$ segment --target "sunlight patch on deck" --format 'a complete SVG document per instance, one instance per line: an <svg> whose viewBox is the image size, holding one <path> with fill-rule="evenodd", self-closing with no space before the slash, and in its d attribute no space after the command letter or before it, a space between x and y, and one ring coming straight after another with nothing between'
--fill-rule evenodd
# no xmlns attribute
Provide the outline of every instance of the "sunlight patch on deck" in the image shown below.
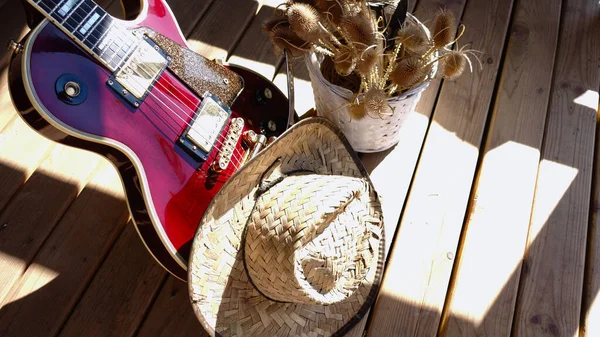
<svg viewBox="0 0 600 337"><path fill-rule="evenodd" d="M227 63L244 67L250 69L255 72L261 75L266 77L270 82L275 72L275 68L272 64L266 63L251 59L240 57L233 54L227 61Z"/></svg>
<svg viewBox="0 0 600 337"><path fill-rule="evenodd" d="M586 322L585 330L587 331L587 334L582 334L582 336L587 336L591 337L595 336L592 333L600 331L600 292L596 292L595 298L591 302L589 309L587 313L583 312L586 316L585 322Z"/></svg>
<svg viewBox="0 0 600 337"><path fill-rule="evenodd" d="M515 272L523 257L535 188L535 176L538 171L540 153L538 149L512 141L508 141L490 150L485 154L477 183L477 188L471 210L467 216L468 220L464 248L460 258L463 262L454 291L456 295L452 299L452 315L460 317L476 326L480 326L493 305L497 305L497 300L510 282L514 282ZM560 200L564 189L556 201ZM480 273L484 274L476 277Z"/></svg>
<svg viewBox="0 0 600 337"><path fill-rule="evenodd" d="M538 184L535 199L535 207L532 212L532 216L529 242L533 242L537 236L544 227L550 216L565 194L577 175L579 171L578 169L562 164L544 159L540 164L538 179Z"/></svg>
<svg viewBox="0 0 600 337"><path fill-rule="evenodd" d="M394 244L394 268L386 270L386 280L380 294L389 297L399 304L393 308L401 312L416 312L413 308L418 308L420 312L439 315L444 305L462 223L469 190L464 188L463 183L472 180L472 173L463 167L475 167L478 155L478 148L433 120L420 160ZM440 162L447 163L442 171L437 163Z"/></svg>
<svg viewBox="0 0 600 337"><path fill-rule="evenodd" d="M21 259L12 255L0 251L0 280L4 280L7 278L3 276L6 275L8 270L13 270L17 267L20 268L25 269L25 262ZM11 288L3 285L0 289L0 308L3 306L4 299L9 292ZM0 224L0 226L4 226L7 224Z"/></svg>
<svg viewBox="0 0 600 337"><path fill-rule="evenodd" d="M27 269L26 274L34 273L37 277L36 278L22 277L28 281L19 285L18 288L12 289L4 289L7 293L2 293L0 299L1 306L17 301L33 293L42 288L54 280L60 273L50 268L40 265L36 263L32 263ZM18 268L26 269L26 265L25 261L6 253L0 251L0 266L10 265L11 269Z"/></svg>
<svg viewBox="0 0 600 337"><path fill-rule="evenodd" d="M594 110L594 111L598 112L599 98L599 93L591 90L587 90L586 92L574 99L574 103L587 107Z"/></svg>

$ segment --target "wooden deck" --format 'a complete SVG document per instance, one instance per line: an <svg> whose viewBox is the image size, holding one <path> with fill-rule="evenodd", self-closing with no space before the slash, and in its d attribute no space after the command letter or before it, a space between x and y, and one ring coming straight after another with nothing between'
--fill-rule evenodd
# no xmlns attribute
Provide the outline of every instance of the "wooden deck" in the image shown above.
<svg viewBox="0 0 600 337"><path fill-rule="evenodd" d="M389 254L381 292L369 316L348 335L353 336L459 336L571 336L600 337L600 233L597 229L600 206L597 112L600 83L600 5L597 0L411 0L408 8L420 18L429 19L439 6L445 6L458 15L467 28L461 42L481 52L482 68L453 82L432 82L403 130L401 142L389 152L361 155L383 200ZM206 336L191 310L186 286L160 268L146 251L130 221L118 175L108 161L96 155L52 143L31 131L15 113L6 88L7 51L1 50L0 73L0 337L69 336ZM208 58L222 58L251 68L274 80L285 93L285 78L281 60L274 55L259 25L282 0L172 0L168 1L193 49ZM27 30L20 0L0 0L0 41L21 37ZM313 107L312 93L304 64L296 62L296 108L300 114ZM120 17L119 0L99 0L99 4Z"/></svg>

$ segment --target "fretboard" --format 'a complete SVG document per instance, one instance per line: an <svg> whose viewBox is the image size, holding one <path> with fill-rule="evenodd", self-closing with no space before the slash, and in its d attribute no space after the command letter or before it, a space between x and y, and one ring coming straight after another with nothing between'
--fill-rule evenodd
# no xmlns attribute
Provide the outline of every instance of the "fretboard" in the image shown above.
<svg viewBox="0 0 600 337"><path fill-rule="evenodd" d="M88 51L112 71L116 70L137 44L138 40L131 32L127 30L109 14L92 0L26 0L67 34L72 37L75 42Z"/></svg>

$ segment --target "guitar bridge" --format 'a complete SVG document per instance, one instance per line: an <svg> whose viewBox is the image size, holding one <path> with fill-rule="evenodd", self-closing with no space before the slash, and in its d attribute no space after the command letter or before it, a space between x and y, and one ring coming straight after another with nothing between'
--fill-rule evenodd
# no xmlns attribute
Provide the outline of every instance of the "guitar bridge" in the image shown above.
<svg viewBox="0 0 600 337"><path fill-rule="evenodd" d="M244 126L244 120L241 118L235 118L231 120L229 129L219 153L216 158L211 168L216 172L219 172L227 168L243 130Z"/></svg>

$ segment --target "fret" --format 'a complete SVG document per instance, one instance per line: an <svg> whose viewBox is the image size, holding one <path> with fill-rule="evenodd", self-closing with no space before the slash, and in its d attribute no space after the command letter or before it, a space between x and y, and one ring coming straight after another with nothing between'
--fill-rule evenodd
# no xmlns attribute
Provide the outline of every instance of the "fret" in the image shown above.
<svg viewBox="0 0 600 337"><path fill-rule="evenodd" d="M94 34L94 31L91 30L92 25L93 26L103 18L106 14L103 9L95 5L88 13L84 19L79 25L73 33L74 36L83 42L87 34Z"/></svg>
<svg viewBox="0 0 600 337"><path fill-rule="evenodd" d="M59 0L55 5L51 12L47 13L59 23L61 23L66 16L68 12L69 11L76 5L79 0ZM47 2L52 2L51 0Z"/></svg>
<svg viewBox="0 0 600 337"><path fill-rule="evenodd" d="M95 45L103 33L103 31L97 31L97 27L101 27L102 22L106 18L108 14L105 12L100 16L100 18L96 20L88 29L87 26L87 25L81 28L80 31L83 29L87 28L88 30L87 32L81 34L84 34L84 38L82 40L91 50ZM90 39L90 38L95 39L95 41L91 40Z"/></svg>
<svg viewBox="0 0 600 337"><path fill-rule="evenodd" d="M72 15L86 2L82 0L74 4L74 6L71 6L71 4L66 4L61 7L58 12L59 15L63 16L63 20L59 22L64 25L68 20L72 21L70 26L72 27L76 26L78 21L79 21L77 17L77 16Z"/></svg>
<svg viewBox="0 0 600 337"><path fill-rule="evenodd" d="M63 26L68 29L73 34L81 23L85 21L86 18L90 11L89 5L83 0L78 3L75 8L72 9L68 14L65 21L63 22Z"/></svg>
<svg viewBox="0 0 600 337"><path fill-rule="evenodd" d="M104 20L108 20L111 18L102 18L94 29L90 31L85 39L84 43L91 49L89 50L94 50L102 40L108 32L108 30L103 27L102 23ZM98 54L100 52L99 48L98 50Z"/></svg>

